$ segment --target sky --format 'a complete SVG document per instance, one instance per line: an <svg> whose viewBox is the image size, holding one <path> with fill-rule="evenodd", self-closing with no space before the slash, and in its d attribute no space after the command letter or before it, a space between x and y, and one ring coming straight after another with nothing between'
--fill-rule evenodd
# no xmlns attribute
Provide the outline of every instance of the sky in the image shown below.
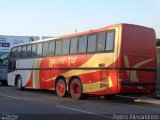
<svg viewBox="0 0 160 120"><path fill-rule="evenodd" d="M95 29L114 24L123 23L127 23L136 24L153 28L156 32L156 37L160 39L160 0L0 0L0 35L25 35L48 36L58 36L73 33L77 30L79 32Z"/></svg>

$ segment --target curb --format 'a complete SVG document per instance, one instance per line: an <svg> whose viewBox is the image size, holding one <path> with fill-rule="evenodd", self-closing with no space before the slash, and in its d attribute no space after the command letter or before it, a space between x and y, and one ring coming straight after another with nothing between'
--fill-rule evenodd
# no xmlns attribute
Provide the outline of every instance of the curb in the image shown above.
<svg viewBox="0 0 160 120"><path fill-rule="evenodd" d="M141 98L137 98L139 99L134 100L135 102L146 103L152 104L156 104L160 105L160 100L148 99L144 98L146 99Z"/></svg>
<svg viewBox="0 0 160 120"><path fill-rule="evenodd" d="M129 96L117 95L118 96L126 98L135 99L134 101L136 102L143 103L155 104L160 105L160 100L156 99L157 98L153 99L151 98L146 96L145 98L145 96L141 97L135 97Z"/></svg>

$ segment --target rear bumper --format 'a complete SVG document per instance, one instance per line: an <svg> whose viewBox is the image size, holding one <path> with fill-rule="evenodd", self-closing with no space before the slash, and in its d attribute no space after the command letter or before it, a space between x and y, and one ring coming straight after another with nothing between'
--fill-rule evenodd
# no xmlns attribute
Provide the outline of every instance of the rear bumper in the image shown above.
<svg viewBox="0 0 160 120"><path fill-rule="evenodd" d="M156 87L156 83L138 83L126 82L123 82L119 83L119 93L150 93L150 94L155 92Z"/></svg>

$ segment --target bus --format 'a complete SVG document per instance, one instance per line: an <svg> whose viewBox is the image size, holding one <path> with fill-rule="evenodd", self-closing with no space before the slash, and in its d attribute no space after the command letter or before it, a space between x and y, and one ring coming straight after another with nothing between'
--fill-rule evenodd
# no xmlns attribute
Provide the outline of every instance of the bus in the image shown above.
<svg viewBox="0 0 160 120"><path fill-rule="evenodd" d="M144 93L152 93L155 91L156 81L156 42L155 31L151 28L146 27L132 24L116 24L93 30L67 35L62 36L51 39L42 40L33 42L26 44L17 45L11 49L9 57L9 62L8 85L13 86L17 86L17 88L21 90L25 88L55 90L58 96L63 97L70 93L71 97L75 99L80 99L87 95L103 95L105 96L110 95L121 94Z"/></svg>

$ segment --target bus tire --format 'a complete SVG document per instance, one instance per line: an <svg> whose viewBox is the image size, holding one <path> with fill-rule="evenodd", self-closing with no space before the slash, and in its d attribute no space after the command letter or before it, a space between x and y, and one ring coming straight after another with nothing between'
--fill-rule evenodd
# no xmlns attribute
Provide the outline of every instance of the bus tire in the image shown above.
<svg viewBox="0 0 160 120"><path fill-rule="evenodd" d="M78 99L82 99L83 98L82 85L79 79L78 78L74 78L71 82L69 90L70 90L71 97L78 100Z"/></svg>
<svg viewBox="0 0 160 120"><path fill-rule="evenodd" d="M56 92L59 97L65 97L67 93L67 89L66 84L64 80L65 79L59 79L56 84Z"/></svg>
<svg viewBox="0 0 160 120"><path fill-rule="evenodd" d="M7 80L2 80L4 81L0 81L3 87L4 86L8 86Z"/></svg>
<svg viewBox="0 0 160 120"><path fill-rule="evenodd" d="M102 96L104 97L104 99L108 100L109 99L113 99L115 96L115 94L110 94Z"/></svg>
<svg viewBox="0 0 160 120"><path fill-rule="evenodd" d="M17 89L22 90L25 88L22 86L22 80L21 76L18 76L16 80L16 85Z"/></svg>

